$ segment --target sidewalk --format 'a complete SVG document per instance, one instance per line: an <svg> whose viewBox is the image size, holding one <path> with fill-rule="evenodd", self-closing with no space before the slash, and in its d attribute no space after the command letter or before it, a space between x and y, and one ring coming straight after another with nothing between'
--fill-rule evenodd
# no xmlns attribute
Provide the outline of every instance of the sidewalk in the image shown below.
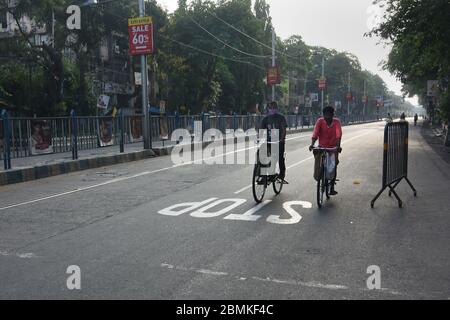
<svg viewBox="0 0 450 320"><path fill-rule="evenodd" d="M430 147L445 161L450 164L450 147L447 147L444 145L445 141L445 137L442 133L442 129L437 126L424 126L423 123L418 124L421 126L420 131L425 140Z"/></svg>

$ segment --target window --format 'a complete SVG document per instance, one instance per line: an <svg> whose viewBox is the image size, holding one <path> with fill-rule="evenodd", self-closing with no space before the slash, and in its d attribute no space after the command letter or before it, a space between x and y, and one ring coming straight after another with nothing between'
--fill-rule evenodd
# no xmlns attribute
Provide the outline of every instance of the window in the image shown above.
<svg viewBox="0 0 450 320"><path fill-rule="evenodd" d="M1 12L0 10L0 30L6 30L8 25L7 18L7 12L6 10L2 10Z"/></svg>

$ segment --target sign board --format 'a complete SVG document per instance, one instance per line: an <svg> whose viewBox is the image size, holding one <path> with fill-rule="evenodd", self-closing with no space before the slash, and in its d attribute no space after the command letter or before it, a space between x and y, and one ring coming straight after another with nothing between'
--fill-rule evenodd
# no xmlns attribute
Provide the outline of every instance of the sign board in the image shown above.
<svg viewBox="0 0 450 320"><path fill-rule="evenodd" d="M368 101L368 96L363 96L362 99L362 103L367 103Z"/></svg>
<svg viewBox="0 0 450 320"><path fill-rule="evenodd" d="M430 97L435 97L438 95L439 89L439 82L436 80L428 80L427 83L427 96Z"/></svg>
<svg viewBox="0 0 450 320"><path fill-rule="evenodd" d="M268 67L267 72L267 84L269 85L273 85L280 84L281 82L281 78L280 71L278 66L273 66L275 67Z"/></svg>
<svg viewBox="0 0 450 320"><path fill-rule="evenodd" d="M107 109L109 104L110 98L108 95L100 95L98 99L97 106L100 109Z"/></svg>
<svg viewBox="0 0 450 320"><path fill-rule="evenodd" d="M132 18L128 19L129 39L129 52L131 56L140 55L145 55L153 53L153 26L151 17L140 17L138 18Z"/></svg>
<svg viewBox="0 0 450 320"><path fill-rule="evenodd" d="M319 94L317 93L310 93L310 98L312 102L318 102L319 100Z"/></svg>
<svg viewBox="0 0 450 320"><path fill-rule="evenodd" d="M135 85L138 86L142 85L142 80L141 73L139 72L134 72L135 81Z"/></svg>
<svg viewBox="0 0 450 320"><path fill-rule="evenodd" d="M342 105L341 101L335 101L334 104L336 110L341 109Z"/></svg>
<svg viewBox="0 0 450 320"><path fill-rule="evenodd" d="M326 79L325 77L321 77L318 81L318 86L320 90L324 90L326 87Z"/></svg>
<svg viewBox="0 0 450 320"><path fill-rule="evenodd" d="M31 136L29 137L30 147L30 154L35 155L53 153L52 138L52 132L51 121L45 120L34 120L34 118L31 122Z"/></svg>

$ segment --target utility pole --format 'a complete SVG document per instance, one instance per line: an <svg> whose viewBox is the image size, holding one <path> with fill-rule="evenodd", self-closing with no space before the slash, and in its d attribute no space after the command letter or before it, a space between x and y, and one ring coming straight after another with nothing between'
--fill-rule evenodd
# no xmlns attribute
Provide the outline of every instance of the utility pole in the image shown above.
<svg viewBox="0 0 450 320"><path fill-rule="evenodd" d="M365 120L366 106L367 102L366 91L366 82L364 79L364 91L363 89L364 93L364 100L363 115L363 120Z"/></svg>
<svg viewBox="0 0 450 320"><path fill-rule="evenodd" d="M55 17L54 10L52 7L52 48L55 48Z"/></svg>
<svg viewBox="0 0 450 320"><path fill-rule="evenodd" d="M306 102L307 86L308 70L307 68L305 72L304 87L303 91L304 93L304 107L303 114L306 114Z"/></svg>
<svg viewBox="0 0 450 320"><path fill-rule="evenodd" d="M347 113L348 117L350 117L350 101L351 85L351 80L350 78L351 76L349 71L348 76L348 89L347 106ZM349 121L351 119L348 119L348 120Z"/></svg>
<svg viewBox="0 0 450 320"><path fill-rule="evenodd" d="M144 143L144 149L146 150L152 148L152 143L150 133L151 127L150 123L150 119L148 107L148 80L147 59L147 55L141 55L141 65L142 99L142 109L144 117L143 133ZM138 0L139 4L139 17L145 17L145 5L144 0Z"/></svg>
<svg viewBox="0 0 450 320"><path fill-rule="evenodd" d="M324 108L324 89L322 86L321 93L321 107L323 111ZM325 69L324 71L325 61L323 56L322 58L322 77L320 78L324 79Z"/></svg>
<svg viewBox="0 0 450 320"><path fill-rule="evenodd" d="M272 67L275 67L276 62L275 49L275 35L274 28L272 28ZM275 101L275 85L272 85L272 101Z"/></svg>

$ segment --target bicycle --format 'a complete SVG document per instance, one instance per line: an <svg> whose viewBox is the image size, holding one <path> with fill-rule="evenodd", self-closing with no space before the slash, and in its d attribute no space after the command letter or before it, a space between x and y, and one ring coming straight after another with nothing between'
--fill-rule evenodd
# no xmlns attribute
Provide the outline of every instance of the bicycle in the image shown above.
<svg viewBox="0 0 450 320"><path fill-rule="evenodd" d="M324 148L318 147L313 149L313 153L316 154L319 152L321 157L320 162L320 171L319 177L317 181L317 203L319 208L322 208L324 201L324 196L325 194L328 201L330 198L331 179L327 179L327 173L326 168L328 168L328 162L329 158L326 154L336 152L339 148Z"/></svg>
<svg viewBox="0 0 450 320"><path fill-rule="evenodd" d="M267 154L271 161L267 164L262 164L260 160L260 147L256 154L256 161L253 172L252 182L252 186L253 196L256 203L262 203L267 187L272 184L275 195L280 195L283 185L283 180L279 179L279 169L278 164L276 165L277 169L272 173L267 172L262 174L262 169L268 168L267 169L271 168L271 162L274 160L271 156L271 150L270 146L279 142L267 142L268 146Z"/></svg>

